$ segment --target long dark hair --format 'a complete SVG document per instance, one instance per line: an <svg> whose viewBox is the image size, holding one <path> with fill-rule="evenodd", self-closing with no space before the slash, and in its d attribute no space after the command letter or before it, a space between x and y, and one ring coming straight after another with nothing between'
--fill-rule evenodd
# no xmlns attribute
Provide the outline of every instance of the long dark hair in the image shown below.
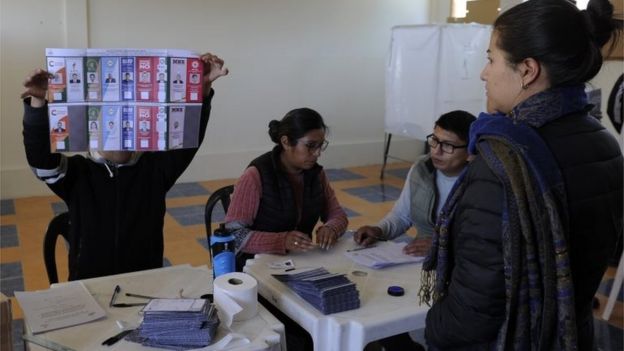
<svg viewBox="0 0 624 351"><path fill-rule="evenodd" d="M572 2L565 0L530 0L513 7L501 14L494 23L494 29L499 35L496 45L507 53L507 61L514 65L527 58L534 58L546 69L552 87L581 84L586 82L595 76L601 68L603 60L601 49L611 38L619 36L623 22L613 19L613 5L607 0L590 0L587 9L580 11Z"/></svg>
<svg viewBox="0 0 624 351"><path fill-rule="evenodd" d="M282 121L274 120L270 121L268 133L272 141L281 147L281 143L280 141L282 136L287 136L290 145L295 145L298 139L302 137L311 130L320 129L327 131L328 129L319 113L309 108L300 108L289 111L281 120Z"/></svg>

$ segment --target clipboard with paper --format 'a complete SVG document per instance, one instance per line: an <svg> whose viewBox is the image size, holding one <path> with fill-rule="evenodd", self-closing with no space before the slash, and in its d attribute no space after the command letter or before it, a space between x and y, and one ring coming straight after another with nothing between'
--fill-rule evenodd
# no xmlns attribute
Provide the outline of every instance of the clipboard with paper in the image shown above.
<svg viewBox="0 0 624 351"><path fill-rule="evenodd" d="M345 252L345 255L355 262L364 266L375 269L379 269L396 265L412 263L419 263L424 260L424 256L413 256L404 254L402 250L406 244L389 241L390 242L380 242L375 246L364 249Z"/></svg>

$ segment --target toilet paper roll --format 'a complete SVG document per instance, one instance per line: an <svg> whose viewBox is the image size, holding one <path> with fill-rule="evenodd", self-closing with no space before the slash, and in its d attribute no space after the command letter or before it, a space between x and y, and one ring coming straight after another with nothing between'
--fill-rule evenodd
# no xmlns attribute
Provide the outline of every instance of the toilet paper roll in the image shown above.
<svg viewBox="0 0 624 351"><path fill-rule="evenodd" d="M234 272L221 275L215 279L213 285L214 301L219 311L221 320L229 327L233 321L241 321L249 319L255 316L257 312L257 281L251 276L244 273Z"/></svg>

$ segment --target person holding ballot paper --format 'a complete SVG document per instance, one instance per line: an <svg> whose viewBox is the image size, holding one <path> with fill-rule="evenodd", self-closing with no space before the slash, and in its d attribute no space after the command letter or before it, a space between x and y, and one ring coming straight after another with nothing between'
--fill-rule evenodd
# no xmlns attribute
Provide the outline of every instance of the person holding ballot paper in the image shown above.
<svg viewBox="0 0 624 351"><path fill-rule="evenodd" d="M204 65L203 88L204 96L200 121L198 147L161 152L108 151L92 152L86 157L80 155L70 156L50 153L48 106L45 98L51 73L38 68L26 78L21 96L24 100L23 136L27 159L35 174L42 181L67 204L70 219L69 234L69 280L88 278L162 267L163 259L163 230L166 194L191 162L203 140L209 117L211 102L213 96L212 83L220 77L228 74L223 59L208 53L201 56Z"/></svg>
<svg viewBox="0 0 624 351"><path fill-rule="evenodd" d="M434 225L440 211L455 181L468 163L468 155L467 148L470 125L477 118L465 111L457 110L443 114L435 123L433 133L426 137L431 151L417 160L409 171L401 193L392 210L375 226L364 226L358 229L354 235L354 240L360 245L369 246L379 240L386 240L393 239L405 233L413 225L417 230L417 238L402 249L405 254L421 256L426 253L430 245Z"/></svg>

